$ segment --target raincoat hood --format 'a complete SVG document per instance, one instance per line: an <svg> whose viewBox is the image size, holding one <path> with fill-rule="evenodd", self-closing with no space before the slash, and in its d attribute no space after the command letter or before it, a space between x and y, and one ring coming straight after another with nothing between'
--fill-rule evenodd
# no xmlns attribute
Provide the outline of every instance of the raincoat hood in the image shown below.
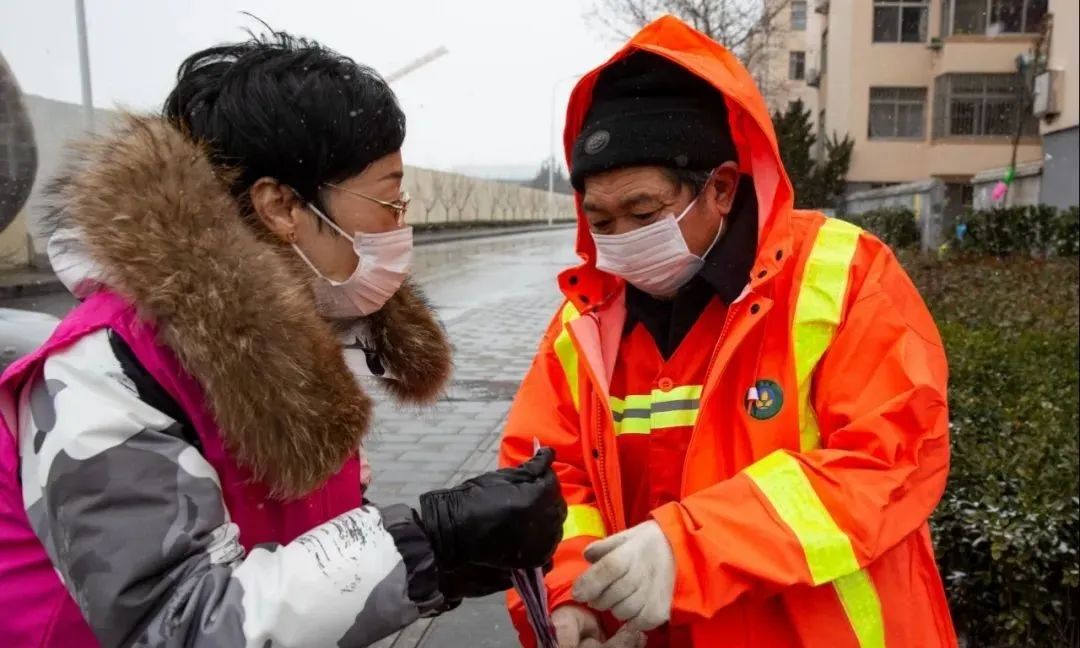
<svg viewBox="0 0 1080 648"><path fill-rule="evenodd" d="M755 267L772 270L782 265L791 246L790 215L793 203L793 191L780 157L775 133L767 105L749 72L726 48L672 16L665 16L646 26L609 60L582 77L571 94L567 111L564 141L567 163L570 164L574 144L583 126L591 104L593 90L600 75L612 64L638 51L645 51L665 58L707 81L724 97L728 112L728 124L737 152L740 171L752 178L758 206L758 249ZM597 307L617 294L623 280L598 270L595 265L595 245L581 207L582 196L579 192L576 196L577 212L577 252L583 263L560 274L560 286L568 299L581 311Z"/></svg>

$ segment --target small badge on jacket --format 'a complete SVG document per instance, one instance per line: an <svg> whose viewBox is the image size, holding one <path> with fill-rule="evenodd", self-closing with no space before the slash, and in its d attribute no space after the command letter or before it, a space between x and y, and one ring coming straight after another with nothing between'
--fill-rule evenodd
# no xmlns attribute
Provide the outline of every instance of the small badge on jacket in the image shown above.
<svg viewBox="0 0 1080 648"><path fill-rule="evenodd" d="M774 380L758 380L755 385L756 397L749 402L749 412L752 417L758 420L768 420L777 415L783 406L784 396L782 389Z"/></svg>

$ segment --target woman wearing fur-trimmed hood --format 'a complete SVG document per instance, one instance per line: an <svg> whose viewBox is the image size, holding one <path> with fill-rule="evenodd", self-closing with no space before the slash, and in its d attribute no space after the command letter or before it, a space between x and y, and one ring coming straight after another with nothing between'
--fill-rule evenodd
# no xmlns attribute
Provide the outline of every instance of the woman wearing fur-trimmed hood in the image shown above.
<svg viewBox="0 0 1080 648"><path fill-rule="evenodd" d="M450 609L466 597L507 589L510 569L543 566L555 548L566 511L546 449L521 467L488 473L455 488L422 495L419 513L404 505L375 506L362 497L368 478L361 447L372 405L347 364L344 349L358 348L362 364L399 402L430 403L442 392L451 372L450 348L444 333L419 291L407 282L413 234L404 222L409 197L401 192L404 117L390 88L374 71L311 42L275 35L198 52L183 64L163 117L125 116L111 134L81 145L53 192L58 207L47 223L50 256L59 275L82 303L39 350L11 367L0 380L0 589L0 633L9 645L64 646L365 646L417 619Z"/></svg>

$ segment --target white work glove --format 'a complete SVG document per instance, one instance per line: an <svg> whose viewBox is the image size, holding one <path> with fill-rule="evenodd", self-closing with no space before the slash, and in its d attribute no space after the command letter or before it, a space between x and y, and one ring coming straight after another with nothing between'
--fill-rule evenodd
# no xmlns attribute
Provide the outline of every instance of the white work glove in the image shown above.
<svg viewBox="0 0 1080 648"><path fill-rule="evenodd" d="M609 610L632 630L647 631L666 623L670 618L675 576L675 564L673 552L659 525L651 520L592 544L585 549L585 558L594 564L578 578L573 587L574 599L596 610Z"/></svg>
<svg viewBox="0 0 1080 648"><path fill-rule="evenodd" d="M571 604L559 607L552 614L552 621L555 628L559 648L645 648L646 635L623 626L610 640L606 640L595 613L580 606Z"/></svg>

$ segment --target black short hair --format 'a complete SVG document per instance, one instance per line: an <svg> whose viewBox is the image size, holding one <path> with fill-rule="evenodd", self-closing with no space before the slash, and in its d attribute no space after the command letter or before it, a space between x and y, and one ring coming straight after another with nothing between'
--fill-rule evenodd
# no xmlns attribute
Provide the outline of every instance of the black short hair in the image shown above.
<svg viewBox="0 0 1080 648"><path fill-rule="evenodd" d="M318 190L324 183L340 181L361 171L377 159L402 149L407 121L391 88L376 71L313 41L276 31L243 42L216 46L194 53L179 66L176 85L165 102L164 115L187 134L208 146L213 163L238 171L231 190L248 210L247 190L258 178L270 176L292 187L305 199L318 203Z"/></svg>
<svg viewBox="0 0 1080 648"><path fill-rule="evenodd" d="M687 187L691 189L693 195L701 194L712 174L712 170L685 169L676 167L664 166L662 170L672 182L680 187Z"/></svg>

